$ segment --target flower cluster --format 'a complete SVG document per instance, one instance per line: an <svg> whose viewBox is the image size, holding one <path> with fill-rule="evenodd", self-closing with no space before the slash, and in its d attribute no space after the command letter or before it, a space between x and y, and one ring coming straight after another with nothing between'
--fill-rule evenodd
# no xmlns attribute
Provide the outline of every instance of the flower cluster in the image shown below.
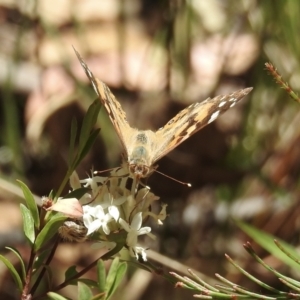
<svg viewBox="0 0 300 300"><path fill-rule="evenodd" d="M145 248L138 246L138 237L145 234L154 239L155 237L151 232L151 227L143 226L144 221L149 217L154 219L160 225L166 217L166 205L163 205L161 212L157 215L151 212L150 205L159 198L152 193L148 187L142 186L136 181L128 176L126 169L123 168L113 169L109 177L92 176L81 181L75 171L70 178L70 184L73 191L82 188L86 188L89 192L83 195L79 200L72 198L59 199L50 209L64 213L70 218L62 227L59 231L64 238L75 241L82 241L88 238L98 243L102 247L106 247L112 250L116 245L116 240L114 236L121 232L126 233L126 237L124 245L129 251L130 255L137 258L141 256L143 260L147 260ZM126 186L132 182L130 191ZM78 230L78 239L76 239L76 230Z"/></svg>

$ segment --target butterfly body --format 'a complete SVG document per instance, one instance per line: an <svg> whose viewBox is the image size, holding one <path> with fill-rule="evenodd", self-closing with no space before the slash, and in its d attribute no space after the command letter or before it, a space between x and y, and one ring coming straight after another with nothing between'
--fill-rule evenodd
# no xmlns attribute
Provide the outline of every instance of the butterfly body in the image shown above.
<svg viewBox="0 0 300 300"><path fill-rule="evenodd" d="M132 147L129 146L127 150L126 157L129 168L130 173L134 175L139 178L148 176L152 170L149 166L151 166L153 159L151 155L153 152L152 146L154 146L151 141L155 135L154 131L148 130L144 131L137 131L137 134L133 134L131 143Z"/></svg>
<svg viewBox="0 0 300 300"><path fill-rule="evenodd" d="M130 174L138 179L146 177L155 169L154 164L161 158L203 127L212 122L221 114L233 106L250 92L253 88L248 88L239 90L227 95L220 95L211 99L209 98L202 102L194 103L181 111L164 126L155 132L150 130L139 130L130 126L127 121L125 113L120 104L105 84L95 77L81 57L78 52L74 49L77 56L87 76L91 82L95 91L106 110L111 121L119 137L125 151L125 158Z"/></svg>

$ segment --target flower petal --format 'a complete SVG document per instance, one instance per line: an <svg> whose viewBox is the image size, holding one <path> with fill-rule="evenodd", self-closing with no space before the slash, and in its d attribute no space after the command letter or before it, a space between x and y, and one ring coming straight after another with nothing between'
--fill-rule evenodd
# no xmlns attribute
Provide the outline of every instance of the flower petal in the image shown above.
<svg viewBox="0 0 300 300"><path fill-rule="evenodd" d="M126 221L121 218L119 220L120 225L128 232L132 231L131 230L130 226L129 225Z"/></svg>
<svg viewBox="0 0 300 300"><path fill-rule="evenodd" d="M137 235L149 234L147 233L151 232L151 227L145 227L141 228L141 229L137 231Z"/></svg>
<svg viewBox="0 0 300 300"><path fill-rule="evenodd" d="M83 215L83 210L81 205L79 201L75 198L67 198L63 199L59 199L55 204L54 203L51 207L47 208L47 212L48 210L60 212L71 218L81 218Z"/></svg>
<svg viewBox="0 0 300 300"><path fill-rule="evenodd" d="M119 209L115 206L110 206L109 208L108 206L108 211L111 216L112 216L115 221L117 221L119 218L120 214Z"/></svg>
<svg viewBox="0 0 300 300"><path fill-rule="evenodd" d="M137 244L137 236L136 231L130 231L127 236L127 237L126 241L128 246L131 247L135 247Z"/></svg>
<svg viewBox="0 0 300 300"><path fill-rule="evenodd" d="M142 224L142 212L138 212L140 213L135 214L131 223L130 226L133 230L139 230L141 228Z"/></svg>
<svg viewBox="0 0 300 300"><path fill-rule="evenodd" d="M98 220L94 220L88 227L88 230L87 235L89 235L94 232L98 230L101 227L102 223L101 221L97 219Z"/></svg>

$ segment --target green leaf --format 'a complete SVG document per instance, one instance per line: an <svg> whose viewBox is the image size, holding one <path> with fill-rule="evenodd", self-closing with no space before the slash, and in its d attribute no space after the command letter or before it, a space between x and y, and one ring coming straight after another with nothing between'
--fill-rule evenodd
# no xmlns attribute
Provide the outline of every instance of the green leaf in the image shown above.
<svg viewBox="0 0 300 300"><path fill-rule="evenodd" d="M43 244L49 240L57 233L58 229L67 218L67 217L59 215L58 216L54 216L49 222L47 222L45 226L38 235L36 239L34 247L35 247L35 251L39 250L43 245Z"/></svg>
<svg viewBox="0 0 300 300"><path fill-rule="evenodd" d="M53 292L50 292L46 294L48 295L46 296L50 297L47 299L60 300L69 300L69 299L62 296L58 294Z"/></svg>
<svg viewBox="0 0 300 300"><path fill-rule="evenodd" d="M92 288L96 288L98 286L96 281L90 279L84 278L78 278L78 280L77 278L78 282L82 282L86 284L87 285Z"/></svg>
<svg viewBox="0 0 300 300"><path fill-rule="evenodd" d="M93 102L89 109L88 108L88 113L89 115L89 110L91 110L91 127L95 127L94 126L97 122L99 113L101 109L102 105L98 98L98 96Z"/></svg>
<svg viewBox="0 0 300 300"><path fill-rule="evenodd" d="M110 241L114 241L116 244L116 246L112 249L103 255L101 259L104 260L111 259L115 254L119 253L126 243L127 232L124 230L123 230L118 233L113 233L108 236L108 240Z"/></svg>
<svg viewBox="0 0 300 300"><path fill-rule="evenodd" d="M10 272L19 290L20 294L21 294L23 289L23 285L20 277L17 271L14 267L10 262L10 261L5 258L4 256L0 255L0 259L6 266Z"/></svg>
<svg viewBox="0 0 300 300"><path fill-rule="evenodd" d="M65 281L66 281L70 278L78 274L77 269L76 271L76 266L72 266L68 268L65 273Z"/></svg>
<svg viewBox="0 0 300 300"><path fill-rule="evenodd" d="M52 190L51 190L48 197L51 199L55 199L56 195L56 191Z"/></svg>
<svg viewBox="0 0 300 300"><path fill-rule="evenodd" d="M88 152L92 146L96 139L100 130L101 129L94 129L101 106L100 100L95 100L90 106L83 120L80 133L79 140L78 151L75 156L75 146L77 131L77 125L76 121L72 121L71 132L69 163L69 170L74 171L84 157Z"/></svg>
<svg viewBox="0 0 300 300"><path fill-rule="evenodd" d="M67 199L72 198L80 199L82 196L91 191L91 189L87 188L79 188L75 190L64 196L63 199Z"/></svg>
<svg viewBox="0 0 300 300"><path fill-rule="evenodd" d="M38 209L33 196L30 190L27 186L27 185L22 182L18 180L16 181L19 183L24 195L25 200L27 205L27 207L30 211L32 215L34 222L36 228L39 229L40 225L39 214Z"/></svg>
<svg viewBox="0 0 300 300"><path fill-rule="evenodd" d="M105 266L103 260L99 260L97 263L97 273L98 287L100 292L105 292L106 278L106 271Z"/></svg>
<svg viewBox="0 0 300 300"><path fill-rule="evenodd" d="M49 266L51 265L45 265L45 260L44 263L43 267L45 270L45 274L47 275L44 275L45 280L43 282L43 288L47 290L51 290L51 289L53 285L53 278L57 279L56 278L57 274L56 271L58 270L51 269L53 268ZM34 274L34 276L31 280L35 282L36 278L38 277L40 273L37 272L37 270L33 270ZM53 273L54 271L54 275Z"/></svg>
<svg viewBox="0 0 300 300"><path fill-rule="evenodd" d="M11 251L19 258L21 269L21 271L23 282L25 282L26 276L26 271L24 262L18 250L11 247L4 247L7 249Z"/></svg>
<svg viewBox="0 0 300 300"><path fill-rule="evenodd" d="M70 266L65 273L65 281L69 281L69 283L69 284L73 285L77 285L79 281L84 283L91 287L96 287L98 286L96 281L90 279L82 278L77 278L70 281L68 280L73 277L77 275L78 273L76 269L76 266Z"/></svg>
<svg viewBox="0 0 300 300"><path fill-rule="evenodd" d="M79 282L78 285L78 300L90 300L94 297L93 296L91 289L85 284L81 282Z"/></svg>
<svg viewBox="0 0 300 300"><path fill-rule="evenodd" d="M24 204L20 204L20 208L22 216L23 222L23 228L25 235L29 241L32 246L34 244L35 236L34 221L32 215L30 211Z"/></svg>
<svg viewBox="0 0 300 300"><path fill-rule="evenodd" d="M72 162L75 158L75 145L78 128L77 122L76 118L73 118L71 124L70 142L69 151L68 166L70 167L72 164Z"/></svg>
<svg viewBox="0 0 300 300"><path fill-rule="evenodd" d="M275 237L256 228L245 223L235 220L235 221L240 228L249 235L252 239L269 252L276 257L286 264L292 267L293 268L300 270L300 265L296 263L296 262L292 260L278 248L274 242L274 239L278 240L292 255L300 260L300 258L299 253L295 250L296 249L285 242Z"/></svg>
<svg viewBox="0 0 300 300"><path fill-rule="evenodd" d="M100 129L95 129L97 130L93 130L89 136L86 142L83 146L78 155L78 156L75 169L82 160L91 148L94 143L96 140L100 131Z"/></svg>
<svg viewBox="0 0 300 300"><path fill-rule="evenodd" d="M89 287L93 288L97 288L97 282L93 280L85 278L75 278L77 279L68 280L68 285L72 285L77 286L78 284L78 282L82 282L89 286Z"/></svg>
<svg viewBox="0 0 300 300"><path fill-rule="evenodd" d="M107 285L110 286L108 291L107 289L107 295L105 299L108 300L114 293L118 287L125 275L127 270L127 265L125 262L119 263L119 261L118 259L116 263L116 258L115 258L112 265L114 270L111 272L112 267L110 269L107 280ZM114 265L115 263L115 266L113 266ZM111 275L111 279L110 277Z"/></svg>
<svg viewBox="0 0 300 300"><path fill-rule="evenodd" d="M93 295L95 296L91 299L94 300L105 300L106 298L106 297L105 293L98 293L97 295Z"/></svg>
<svg viewBox="0 0 300 300"><path fill-rule="evenodd" d="M46 248L48 249L44 249L44 251L40 252L39 253L35 260L33 266L33 268L36 272L42 265L44 268L45 264L45 261L49 256L52 250L52 248Z"/></svg>
<svg viewBox="0 0 300 300"><path fill-rule="evenodd" d="M79 138L79 153L83 151L81 150L84 148L88 138L90 135L96 123L97 119L101 106L100 102L99 100L95 100L90 106L83 120Z"/></svg>
<svg viewBox="0 0 300 300"><path fill-rule="evenodd" d="M119 286L125 275L127 270L127 264L124 262L123 262L118 265L117 271L115 275L115 279L112 286L111 287L107 294L106 299L110 299L110 298L114 293Z"/></svg>
<svg viewBox="0 0 300 300"><path fill-rule="evenodd" d="M114 258L114 260L113 260L108 273L106 281L106 286L105 290L108 292L111 288L114 282L116 275L119 264L119 258Z"/></svg>

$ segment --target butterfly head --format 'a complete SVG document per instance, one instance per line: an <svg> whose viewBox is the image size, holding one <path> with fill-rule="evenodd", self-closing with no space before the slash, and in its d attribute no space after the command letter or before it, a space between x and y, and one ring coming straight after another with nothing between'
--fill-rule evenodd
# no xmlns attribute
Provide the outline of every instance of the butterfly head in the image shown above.
<svg viewBox="0 0 300 300"><path fill-rule="evenodd" d="M153 167L150 159L148 153L147 149L143 146L136 146L138 147L134 147L132 152L128 155L128 165L130 174L136 178L144 178L148 176L152 173L155 168Z"/></svg>
<svg viewBox="0 0 300 300"><path fill-rule="evenodd" d="M138 178L138 179L147 177L152 171L151 168L145 165L141 164L129 164L129 171L134 177Z"/></svg>

